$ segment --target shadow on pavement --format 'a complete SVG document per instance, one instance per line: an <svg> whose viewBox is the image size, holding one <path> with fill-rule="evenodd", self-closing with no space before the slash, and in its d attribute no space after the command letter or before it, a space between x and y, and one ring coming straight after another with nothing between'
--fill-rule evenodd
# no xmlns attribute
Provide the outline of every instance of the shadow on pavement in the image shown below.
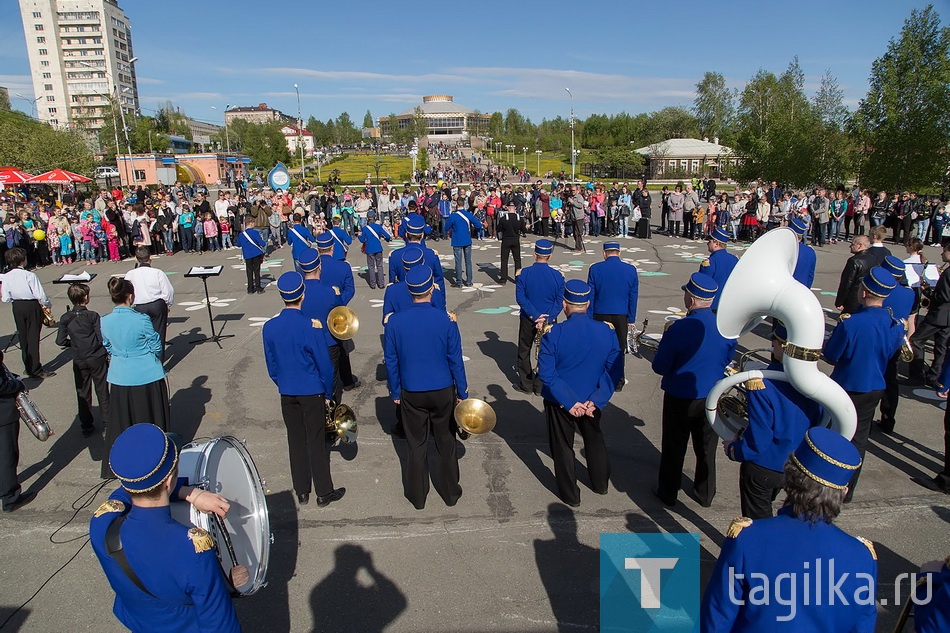
<svg viewBox="0 0 950 633"><path fill-rule="evenodd" d="M30 485L28 490L39 493L65 468L78 456L88 448L92 461L101 461L104 450L104 441L101 432L101 425L97 425L96 430L90 438L83 438L77 417L67 428L53 429L56 434L52 436L48 442L51 446L45 458L31 465L18 474L18 478L22 482L42 471L37 480ZM24 436L32 440L30 432L21 428L21 441L27 441Z"/></svg>
<svg viewBox="0 0 950 633"><path fill-rule="evenodd" d="M596 630L599 623L599 549L579 543L577 520L572 510L561 502L549 504L547 520L554 537L550 540L535 539L534 543L535 559L540 578L550 601L552 612L557 621L558 631L574 633L579 630Z"/></svg>
<svg viewBox="0 0 950 633"><path fill-rule="evenodd" d="M166 373L170 371L184 359L196 346L190 342L199 336L201 328L197 326L185 332L181 332L176 336L166 342L165 357L164 366Z"/></svg>
<svg viewBox="0 0 950 633"><path fill-rule="evenodd" d="M500 339L498 333L491 331L484 331L485 338L476 342L482 354L494 361L509 383L520 382L517 376L516 366L518 350L516 343Z"/></svg>
<svg viewBox="0 0 950 633"><path fill-rule="evenodd" d="M180 434L185 445L195 439L202 420L205 414L205 408L211 398L211 390L205 386L208 380L207 376L202 375L194 378L190 386L176 391L170 400L170 407L174 422L174 431Z"/></svg>
<svg viewBox="0 0 950 633"><path fill-rule="evenodd" d="M7 622L7 618L10 618L16 608L12 606L4 606L0 605L0 624L4 624L3 630L12 633L17 633L23 627L31 612L28 608L21 609L21 610Z"/></svg>

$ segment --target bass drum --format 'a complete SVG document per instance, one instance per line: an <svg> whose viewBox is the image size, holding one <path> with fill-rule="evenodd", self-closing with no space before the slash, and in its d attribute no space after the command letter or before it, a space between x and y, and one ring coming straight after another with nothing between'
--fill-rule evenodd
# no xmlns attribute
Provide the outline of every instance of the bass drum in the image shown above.
<svg viewBox="0 0 950 633"><path fill-rule="evenodd" d="M185 525L193 525L207 530L213 537L218 558L226 578L230 578L230 570L239 564L246 567L249 575L248 582L232 589L237 596L250 596L266 585L265 581L272 538L264 490L264 484L250 455L242 442L231 436L223 436L211 440L190 443L181 449L178 462L179 476L188 478L189 484L220 495L229 501L230 509L224 521L214 514L203 514L187 503L171 503L172 518Z"/></svg>

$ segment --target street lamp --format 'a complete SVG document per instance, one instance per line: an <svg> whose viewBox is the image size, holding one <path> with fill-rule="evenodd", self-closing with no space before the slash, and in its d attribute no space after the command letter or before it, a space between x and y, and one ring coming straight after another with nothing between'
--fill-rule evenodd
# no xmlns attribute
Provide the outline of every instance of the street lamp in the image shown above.
<svg viewBox="0 0 950 633"><path fill-rule="evenodd" d="M494 144L495 148L495 152L493 157L493 161L497 162L500 152L500 146L503 144L500 142L495 142Z"/></svg>
<svg viewBox="0 0 950 633"><path fill-rule="evenodd" d="M573 183L576 179L576 159L574 121L574 101L572 92L569 88L565 87L565 89L569 94L571 101L570 126L571 130L571 157L572 179Z"/></svg>
<svg viewBox="0 0 950 633"><path fill-rule="evenodd" d="M297 82L294 85L297 101L298 111L298 144L300 149L301 161L301 181L305 180L305 156L303 138L303 132L301 111L299 91Z"/></svg>
<svg viewBox="0 0 950 633"><path fill-rule="evenodd" d="M535 151L537 158L537 171L536 175L540 177L540 159L542 152L543 151L539 149L535 150Z"/></svg>
<svg viewBox="0 0 950 633"><path fill-rule="evenodd" d="M137 184L138 180L134 168L131 146L128 134L129 129L126 123L124 111L121 100L122 94L117 84L115 84L111 69L107 67L105 71L106 77L111 86L110 96L114 92L116 101L118 104L121 122L123 127L123 131L127 147L127 154L129 161L130 181ZM78 63L82 66L93 69L98 68L87 62L79 61ZM116 136L116 157L118 157L119 150L117 133ZM130 67L138 58L134 57L129 60ZM114 110L113 112L113 122L114 120Z"/></svg>
<svg viewBox="0 0 950 633"><path fill-rule="evenodd" d="M38 114L37 103L42 97L42 96L31 99L25 96L20 93L15 93L17 97L23 100L27 101L31 103L32 111L34 114L33 118L38 119Z"/></svg>
<svg viewBox="0 0 950 633"><path fill-rule="evenodd" d="M526 163L526 156L527 148L523 147L523 167L526 171L527 170Z"/></svg>
<svg viewBox="0 0 950 633"><path fill-rule="evenodd" d="M226 115L227 112L231 106L230 104L226 104L224 114L224 126L226 134L226 149L227 153L230 153L229 133L227 120ZM217 110L216 106L212 105L210 109Z"/></svg>

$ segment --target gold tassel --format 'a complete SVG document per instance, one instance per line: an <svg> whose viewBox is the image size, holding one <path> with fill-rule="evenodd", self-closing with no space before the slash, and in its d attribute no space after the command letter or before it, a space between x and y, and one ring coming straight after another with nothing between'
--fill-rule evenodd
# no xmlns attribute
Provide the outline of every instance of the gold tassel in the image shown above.
<svg viewBox="0 0 950 633"><path fill-rule="evenodd" d="M872 556L873 560L878 560L875 548L873 542L869 540L859 536L860 537L855 537L864 544L869 550Z"/></svg>
<svg viewBox="0 0 950 633"><path fill-rule="evenodd" d="M745 517L736 517L731 523L727 531L726 537L731 538L736 538L744 528L751 526L753 522L752 519Z"/></svg>
<svg viewBox="0 0 950 633"><path fill-rule="evenodd" d="M745 382L745 388L747 391L758 390L762 390L766 388L763 379L759 378L752 378Z"/></svg>
<svg viewBox="0 0 950 633"><path fill-rule="evenodd" d="M205 529L194 527L188 530L188 537L193 543L196 553L201 553L209 550L214 547L214 542L210 534Z"/></svg>
<svg viewBox="0 0 950 633"><path fill-rule="evenodd" d="M110 513L123 512L125 509L125 504L117 500L110 499L101 504L94 514L94 518L97 518L105 514Z"/></svg>

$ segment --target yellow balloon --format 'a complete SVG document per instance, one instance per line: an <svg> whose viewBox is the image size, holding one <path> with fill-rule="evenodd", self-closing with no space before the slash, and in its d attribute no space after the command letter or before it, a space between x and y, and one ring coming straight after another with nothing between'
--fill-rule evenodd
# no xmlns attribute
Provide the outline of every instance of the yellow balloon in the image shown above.
<svg viewBox="0 0 950 633"><path fill-rule="evenodd" d="M46 232L41 229L35 229L33 232L33 237L35 241L43 241L46 237Z"/></svg>

